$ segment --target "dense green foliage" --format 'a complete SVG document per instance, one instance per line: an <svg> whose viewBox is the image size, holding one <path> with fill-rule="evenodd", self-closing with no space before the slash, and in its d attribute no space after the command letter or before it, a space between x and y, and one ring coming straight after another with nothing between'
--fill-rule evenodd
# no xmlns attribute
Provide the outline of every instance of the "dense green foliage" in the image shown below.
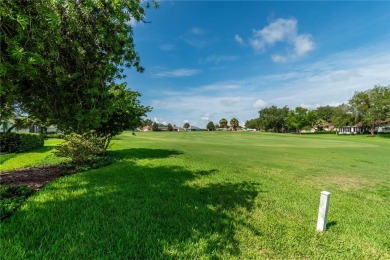
<svg viewBox="0 0 390 260"><path fill-rule="evenodd" d="M260 110L258 118L247 120L245 124L246 128L277 132L288 132L315 129L322 131L332 125L336 127L358 125L372 129L370 130L373 135L375 126L379 125L390 118L390 87L380 86L375 86L374 88L366 91L358 92L350 99L348 104L342 104L336 107L326 106L321 106L311 110L301 107L297 107L294 109L290 109L286 106L282 108L275 106L267 107Z"/></svg>
<svg viewBox="0 0 390 260"><path fill-rule="evenodd" d="M44 146L44 136L39 134L25 133L16 133L10 132L12 133L0 133L0 152L13 153L17 153L30 151L38 148Z"/></svg>
<svg viewBox="0 0 390 260"><path fill-rule="evenodd" d="M104 142L104 150L108 148L110 142L113 137L120 134L126 130L134 130L138 127L142 125L142 117L147 115L146 113L151 111L151 108L146 106L141 105L138 99L140 95L139 93L126 89L126 84L117 84L109 91L112 96L113 108L113 112L109 116L107 120L103 121L99 127L95 129L98 138L102 138Z"/></svg>
<svg viewBox="0 0 390 260"><path fill-rule="evenodd" d="M233 117L230 121L230 125L233 131L237 131L238 126L239 128L239 123L238 119L234 118Z"/></svg>
<svg viewBox="0 0 390 260"><path fill-rule="evenodd" d="M275 132L283 132L287 126L286 118L289 112L289 108L286 106L282 108L278 108L277 106L272 106L270 107L264 108L259 111L259 118L258 122L254 121L255 125L259 124L262 129L267 130L271 129ZM252 127L256 129L258 128L256 127Z"/></svg>
<svg viewBox="0 0 390 260"><path fill-rule="evenodd" d="M303 107L298 107L294 110L290 110L287 115L286 120L287 124L290 129L293 129L299 132L305 127L310 125L308 118L308 109L302 108Z"/></svg>
<svg viewBox="0 0 390 260"><path fill-rule="evenodd" d="M191 126L190 125L187 121L185 124L184 122L183 128L187 129Z"/></svg>
<svg viewBox="0 0 390 260"><path fill-rule="evenodd" d="M56 124L59 128L80 133L100 126L115 110L109 89L113 87L113 83L122 78L123 67L134 67L139 71L144 71L140 64L140 58L135 49L133 38L133 29L129 24L130 20L144 21L146 8L151 4L148 0L142 2L133 0L113 1L98 0L82 1L57 0L37 1L28 0L24 1L5 0L0 2L0 39L1 43L0 68L0 74L2 81L0 92L1 119L9 117L15 105L21 106L25 112L36 117L44 124Z"/></svg>
<svg viewBox="0 0 390 260"><path fill-rule="evenodd" d="M227 128L228 126L228 121L224 118L222 118L219 122L221 128Z"/></svg>
<svg viewBox="0 0 390 260"><path fill-rule="evenodd" d="M71 158L72 162L77 165L91 164L99 160L99 157L103 155L105 151L105 139L97 137L96 133L85 133L81 135L73 133L72 134L65 136L65 142L61 143L56 147L57 151L55 153L57 156Z"/></svg>
<svg viewBox="0 0 390 260"><path fill-rule="evenodd" d="M256 118L248 120L245 123L245 128L250 129L260 130L262 127L261 128L261 123L260 118Z"/></svg>
<svg viewBox="0 0 390 260"><path fill-rule="evenodd" d="M390 87L375 86L374 88L369 90L360 92L356 92L353 97L349 100L349 104L350 104L355 115L357 120L361 121L371 128L371 135L373 135L375 126L379 124L383 120L390 118Z"/></svg>
<svg viewBox="0 0 390 260"><path fill-rule="evenodd" d="M11 186L7 185L7 186L0 185L0 221L9 216L17 210L26 199L28 197L33 193L33 190L26 186Z"/></svg>
<svg viewBox="0 0 390 260"><path fill-rule="evenodd" d="M135 138L129 131L113 139L112 153L123 159L107 167L64 177L48 185L30 198L14 215L0 226L0 259L54 258L95 259L99 258L180 259L384 259L390 258L388 234L390 207L390 181L388 172L390 147L388 138L360 136L313 135L301 135L237 132L139 132ZM331 192L327 231L320 234L315 231L320 193L323 189Z"/></svg>
<svg viewBox="0 0 390 260"><path fill-rule="evenodd" d="M216 127L215 126L213 122L212 121L208 122L208 123L206 127L209 131L214 131Z"/></svg>

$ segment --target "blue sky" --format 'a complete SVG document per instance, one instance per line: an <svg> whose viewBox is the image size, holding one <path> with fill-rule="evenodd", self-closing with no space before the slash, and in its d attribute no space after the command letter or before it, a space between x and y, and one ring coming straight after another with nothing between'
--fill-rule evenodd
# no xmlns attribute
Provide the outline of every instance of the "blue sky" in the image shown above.
<svg viewBox="0 0 390 260"><path fill-rule="evenodd" d="M223 117L229 120L235 116L243 126L246 120L257 117L260 109L271 105L295 107L300 106L312 109L324 105L338 105L347 101L355 92L372 88L375 84L390 85L390 1L375 2L371 1L301 1L297 2L287 1L162 1L159 9L147 9L147 24L134 24L134 40L145 72L141 74L132 69L126 70L128 87L141 93L141 103L154 107L148 118L160 123L169 123L181 126L186 122L199 127L205 127L210 120L216 123Z"/></svg>

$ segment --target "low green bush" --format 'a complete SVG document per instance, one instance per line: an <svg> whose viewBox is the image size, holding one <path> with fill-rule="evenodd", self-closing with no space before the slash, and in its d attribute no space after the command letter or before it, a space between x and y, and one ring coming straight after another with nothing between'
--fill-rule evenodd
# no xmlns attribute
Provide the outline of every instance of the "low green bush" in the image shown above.
<svg viewBox="0 0 390 260"><path fill-rule="evenodd" d="M12 153L16 153L25 152L39 148L43 146L44 144L44 139L43 135L38 134L26 133L1 133L0 136L0 152Z"/></svg>
<svg viewBox="0 0 390 260"><path fill-rule="evenodd" d="M99 160L104 153L104 139L96 137L93 133L83 134L83 135L72 133L72 134L65 136L65 142L61 144L56 147L57 151L54 153L58 156L71 158L72 162L77 165L89 165L94 163Z"/></svg>

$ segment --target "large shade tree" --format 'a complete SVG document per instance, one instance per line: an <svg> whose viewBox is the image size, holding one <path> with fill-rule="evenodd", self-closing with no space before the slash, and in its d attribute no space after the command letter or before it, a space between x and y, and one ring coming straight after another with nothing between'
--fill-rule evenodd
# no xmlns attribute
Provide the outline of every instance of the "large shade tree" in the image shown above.
<svg viewBox="0 0 390 260"><path fill-rule="evenodd" d="M335 127L349 126L353 124L355 120L354 116L351 110L351 106L343 103L335 108L332 115L331 120Z"/></svg>
<svg viewBox="0 0 390 260"><path fill-rule="evenodd" d="M300 133L303 128L310 125L307 115L308 113L308 109L301 107L296 107L295 110L290 110L286 118L287 123L290 129L294 129Z"/></svg>
<svg viewBox="0 0 390 260"><path fill-rule="evenodd" d="M259 123L263 129L267 130L272 129L272 131L277 132L283 132L286 126L286 118L288 114L289 110L290 109L286 106L282 108L278 108L277 106L270 106L272 107L267 107L260 110L259 113Z"/></svg>
<svg viewBox="0 0 390 260"><path fill-rule="evenodd" d="M0 93L1 119L3 120L10 116L15 105L20 105L27 114L34 116L42 122L48 124L55 123L61 128L76 132L82 132L99 127L102 122L106 121L115 110L114 102L111 98L110 89L114 87L117 80L123 78L123 67L134 67L141 72L140 58L135 49L133 38L133 30L129 22L133 20L141 22L145 20L145 10L155 1L140 1L128 0L116 1L94 0L87 1L53 0L38 1L32 0L19 1L9 0L2 0L0 4L0 39L1 43L0 68L0 75L2 79Z"/></svg>
<svg viewBox="0 0 390 260"><path fill-rule="evenodd" d="M371 135L374 135L374 131L375 127L383 120L387 119L390 115L390 87L380 86L375 86L374 88L369 90L360 92L356 92L352 98L348 101L356 117L356 121L360 121L369 126L370 127Z"/></svg>

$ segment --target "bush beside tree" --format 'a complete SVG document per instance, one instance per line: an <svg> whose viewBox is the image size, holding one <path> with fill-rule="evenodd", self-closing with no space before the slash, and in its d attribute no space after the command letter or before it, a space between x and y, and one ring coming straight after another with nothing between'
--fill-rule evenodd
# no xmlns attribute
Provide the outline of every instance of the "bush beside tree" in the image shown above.
<svg viewBox="0 0 390 260"><path fill-rule="evenodd" d="M25 133L16 133L10 132L12 133L0 133L0 152L13 153L18 153L30 151L44 146L44 136L39 134Z"/></svg>

